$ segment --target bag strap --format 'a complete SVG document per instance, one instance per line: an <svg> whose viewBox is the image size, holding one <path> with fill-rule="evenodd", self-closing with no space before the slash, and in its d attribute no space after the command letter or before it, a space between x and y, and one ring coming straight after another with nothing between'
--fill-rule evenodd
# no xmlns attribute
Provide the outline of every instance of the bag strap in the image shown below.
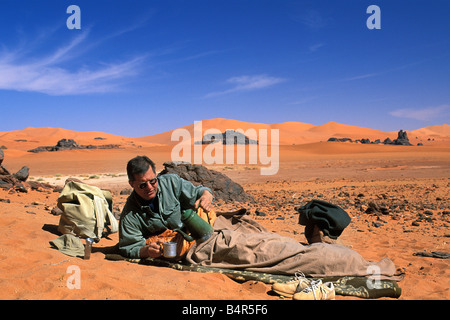
<svg viewBox="0 0 450 320"><path fill-rule="evenodd" d="M109 209L108 205L106 200L104 200L106 210L109 220L111 228L111 233L119 232L118 231L118 223L116 219L112 213Z"/></svg>
<svg viewBox="0 0 450 320"><path fill-rule="evenodd" d="M94 195L94 204L95 212L97 223L97 231L96 233L99 239L102 235L106 220L107 215L111 226L111 232L114 233L118 231L118 225L117 221L110 210L109 209L107 201L105 199L98 196Z"/></svg>

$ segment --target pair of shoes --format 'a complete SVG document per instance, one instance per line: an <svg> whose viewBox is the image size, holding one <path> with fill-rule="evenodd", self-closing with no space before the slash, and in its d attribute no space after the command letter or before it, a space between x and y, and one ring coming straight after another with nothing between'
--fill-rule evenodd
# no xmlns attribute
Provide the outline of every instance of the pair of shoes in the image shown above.
<svg viewBox="0 0 450 320"><path fill-rule="evenodd" d="M293 296L293 300L335 300L335 293L334 286L332 282L328 282L322 283L322 280L316 280L311 282L309 286L301 290L297 290L297 291Z"/></svg>
<svg viewBox="0 0 450 320"><path fill-rule="evenodd" d="M298 291L300 291L308 287L309 286L311 281L306 278L303 273L299 272L298 271L295 275L295 279L284 283L274 283L272 286L272 290L278 294L285 297L292 298L294 294Z"/></svg>

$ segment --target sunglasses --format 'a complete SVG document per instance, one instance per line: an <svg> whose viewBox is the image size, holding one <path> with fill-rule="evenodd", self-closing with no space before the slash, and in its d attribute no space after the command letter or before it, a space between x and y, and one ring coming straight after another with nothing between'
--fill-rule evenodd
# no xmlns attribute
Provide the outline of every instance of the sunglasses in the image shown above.
<svg viewBox="0 0 450 320"><path fill-rule="evenodd" d="M149 183L153 186L156 185L157 181L157 179L155 178L150 180L139 184L139 188L142 189L146 189L144 188L148 187L148 183Z"/></svg>

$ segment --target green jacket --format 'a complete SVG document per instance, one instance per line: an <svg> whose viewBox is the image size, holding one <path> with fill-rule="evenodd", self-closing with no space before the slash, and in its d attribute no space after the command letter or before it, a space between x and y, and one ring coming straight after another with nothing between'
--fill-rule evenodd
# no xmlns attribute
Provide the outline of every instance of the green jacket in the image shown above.
<svg viewBox="0 0 450 320"><path fill-rule="evenodd" d="M148 237L162 233L167 229L179 228L183 226L181 219L181 211L193 208L196 200L200 197L205 190L212 192L209 188L200 185L196 186L174 174L165 174L158 177L158 190L157 194L158 202L158 210L153 211L149 205L133 191L129 197L122 211L119 223L119 249L122 256L133 258L139 258L140 248L146 245L145 241Z"/></svg>

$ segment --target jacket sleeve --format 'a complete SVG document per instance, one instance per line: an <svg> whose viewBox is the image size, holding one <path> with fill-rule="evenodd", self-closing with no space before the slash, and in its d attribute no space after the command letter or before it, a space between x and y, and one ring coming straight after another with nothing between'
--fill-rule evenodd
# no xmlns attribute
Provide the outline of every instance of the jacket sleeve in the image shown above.
<svg viewBox="0 0 450 320"><path fill-rule="evenodd" d="M146 244L141 225L138 219L134 216L132 212L128 212L130 213L125 215L120 221L119 224L119 251L121 255L130 258L140 258L140 251L141 247L145 246Z"/></svg>
<svg viewBox="0 0 450 320"><path fill-rule="evenodd" d="M209 191L213 196L213 193L210 188L201 185L195 186L190 182L178 177L178 181L177 181L179 193L179 200L182 207L187 208L193 208L197 199L199 199L205 190Z"/></svg>

